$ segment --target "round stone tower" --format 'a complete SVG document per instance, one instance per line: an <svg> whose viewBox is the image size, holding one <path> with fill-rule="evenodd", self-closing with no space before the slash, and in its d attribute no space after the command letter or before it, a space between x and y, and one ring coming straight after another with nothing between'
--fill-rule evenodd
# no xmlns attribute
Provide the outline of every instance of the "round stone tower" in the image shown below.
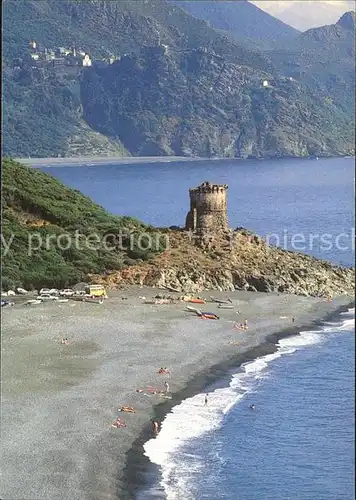
<svg viewBox="0 0 356 500"><path fill-rule="evenodd" d="M199 186L189 190L190 196L190 210L187 215L186 220L186 230L191 230L203 233L211 233L223 230L224 231L228 230L227 209L227 185L222 185L212 184L208 182L204 182Z"/></svg>

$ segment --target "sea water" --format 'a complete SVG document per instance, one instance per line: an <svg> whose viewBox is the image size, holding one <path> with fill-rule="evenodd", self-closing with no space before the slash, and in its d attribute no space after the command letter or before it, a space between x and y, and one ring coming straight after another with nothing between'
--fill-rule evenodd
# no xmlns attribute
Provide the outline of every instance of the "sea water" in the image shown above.
<svg viewBox="0 0 356 500"><path fill-rule="evenodd" d="M163 422L159 436L145 444L144 451L152 463L158 466L156 479L138 495L138 499L165 498L172 500L312 500L352 500L354 494L354 310L349 310L336 321L313 331L302 331L299 335L280 340L275 353L259 358L236 369L216 387L208 387L200 394L186 400L172 409ZM49 171L67 184L83 191L111 212L134 216L157 226L182 225L189 206L188 189L206 180L229 184L228 213L231 227L242 226L268 237L281 246L347 265L354 264L353 230L354 166L352 158L339 159L258 161L212 161L192 163L164 163L136 165L114 165L76 168L54 167ZM297 249L291 238L300 233ZM208 404L204 406L204 394L209 391Z"/></svg>
<svg viewBox="0 0 356 500"><path fill-rule="evenodd" d="M354 493L354 309L342 314L339 322L326 325L319 330L302 332L298 335L280 340L276 352L245 364L231 376L227 386L209 392L208 404L204 407L204 394L199 394L184 401L174 408L164 421L159 435L145 444L145 453L152 462L160 466L161 476L159 482L139 495L139 499L164 498L171 500L221 499L232 500L311 500L353 500Z"/></svg>

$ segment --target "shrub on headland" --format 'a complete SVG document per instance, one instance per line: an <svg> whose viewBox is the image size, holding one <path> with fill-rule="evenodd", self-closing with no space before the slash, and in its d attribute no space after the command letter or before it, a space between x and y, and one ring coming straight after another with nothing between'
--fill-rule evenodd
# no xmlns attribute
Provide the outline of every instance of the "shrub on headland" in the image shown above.
<svg viewBox="0 0 356 500"><path fill-rule="evenodd" d="M53 287L67 287L79 281L88 281L88 274L102 274L136 264L138 259L148 260L164 249L164 241L156 238L155 230L134 218L111 215L77 190L70 189L47 173L25 166L10 159L2 159L2 286L4 290L18 286L23 286L30 289L44 286ZM150 237L154 244L148 245Z"/></svg>

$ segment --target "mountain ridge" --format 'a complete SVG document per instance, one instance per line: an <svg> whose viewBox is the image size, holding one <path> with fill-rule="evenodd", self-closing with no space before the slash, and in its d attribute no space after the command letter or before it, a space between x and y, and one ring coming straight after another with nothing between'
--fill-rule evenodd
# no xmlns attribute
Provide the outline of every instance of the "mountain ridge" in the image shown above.
<svg viewBox="0 0 356 500"><path fill-rule="evenodd" d="M245 40L267 44L273 42L292 39L298 35L299 31L267 13L255 5L247 1L231 1L215 0L191 1L169 0L188 12L195 17L203 19L216 29L227 31L238 41Z"/></svg>
<svg viewBox="0 0 356 500"><path fill-rule="evenodd" d="M160 0L110 2L99 0L85 2L42 0L18 0L15 9L11 0L4 1L4 153L17 157L34 156L104 155L107 148L109 155L152 154L254 157L351 154L354 150L353 133L353 117L349 103L353 95L353 53L350 32L343 21L329 30L343 34L325 43L316 40L312 33L299 35L282 48L261 50L237 42L228 34L214 30L206 22L193 17L173 3ZM44 48L62 46L85 48L93 60L91 68L52 66L42 61ZM34 61L28 43L36 36L41 50L39 63ZM118 60L110 65L101 60L113 56ZM145 86L139 81L144 76Z"/></svg>

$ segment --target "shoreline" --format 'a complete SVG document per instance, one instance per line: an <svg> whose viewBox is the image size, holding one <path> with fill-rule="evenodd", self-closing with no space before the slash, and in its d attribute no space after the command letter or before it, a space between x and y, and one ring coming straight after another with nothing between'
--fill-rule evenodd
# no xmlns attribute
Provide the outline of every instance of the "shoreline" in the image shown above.
<svg viewBox="0 0 356 500"><path fill-rule="evenodd" d="M331 302L316 298L273 293L233 292L229 294L240 314L236 317L236 310L219 310L220 321L202 321L193 314L186 311L184 303L157 306L144 304L141 297L156 294L158 289L132 287L128 290L113 292L101 306L86 303L46 304L30 307L18 304L2 313L2 387L3 477L0 497L49 500L55 498L123 500L130 499L145 483L144 477L151 463L143 454L142 444L150 437L150 419L155 416L160 420L183 399L200 392L201 388L225 377L228 372L246 361L275 351L278 338L296 334L307 325L314 327L354 305L352 297L340 296ZM163 400L157 396L147 397L135 391L152 383L154 387L163 387L164 378L156 374L159 366L167 366L171 371L170 383L172 400ZM136 415L120 414L128 424L127 429L112 429L111 424L115 419L119 405L134 406ZM248 332L234 330L233 323L242 322L246 317L250 326ZM66 335L71 344L63 348L58 341ZM226 297L226 292L213 292L220 298ZM206 309L215 310L216 304L208 303ZM296 324L291 325L291 315L297 315ZM230 345L232 339L240 344L237 348Z"/></svg>
<svg viewBox="0 0 356 500"><path fill-rule="evenodd" d="M301 331L306 331L319 328L326 322L333 322L340 318L340 314L356 306L354 301L346 305L341 305L338 309L331 312L324 317L312 321L304 325L290 327L278 332L267 335L264 342L244 352L203 370L201 373L197 373L191 381L187 383L186 387L177 393L173 393L171 400L155 405L154 410L154 419L162 422L172 409L184 400L203 392L206 387L219 381L223 381L233 370L238 370L245 363L253 361L263 356L274 353L278 350L277 344L281 339L299 335ZM121 496L119 500L135 500L138 493L151 486L152 477L157 478L160 474L158 465L152 463L144 453L143 445L153 437L148 423L126 454L127 458L125 467L124 482L127 495ZM162 499L164 495L162 490Z"/></svg>
<svg viewBox="0 0 356 500"><path fill-rule="evenodd" d="M238 158L216 157L212 158L208 157L182 157L178 156L138 157L131 156L127 157L118 156L118 157L113 156L101 157L90 156L86 157L72 157L60 158L56 157L42 158L15 158L13 160L34 168L65 167L96 166L114 164L139 164L162 163L190 162L213 161L234 161L238 162L245 161L257 161L261 162L281 160L315 160L316 158L297 156L271 157L267 158ZM321 156L317 159L350 158L354 158L354 156L337 155L339 156L330 155L332 156Z"/></svg>
<svg viewBox="0 0 356 500"><path fill-rule="evenodd" d="M92 166L96 166L112 164L135 164L158 163L185 162L206 161L212 158L196 157L161 156L159 157L111 157L81 157L55 158L16 158L13 160L34 168L38 168L49 167L47 168L64 166L69 167Z"/></svg>

